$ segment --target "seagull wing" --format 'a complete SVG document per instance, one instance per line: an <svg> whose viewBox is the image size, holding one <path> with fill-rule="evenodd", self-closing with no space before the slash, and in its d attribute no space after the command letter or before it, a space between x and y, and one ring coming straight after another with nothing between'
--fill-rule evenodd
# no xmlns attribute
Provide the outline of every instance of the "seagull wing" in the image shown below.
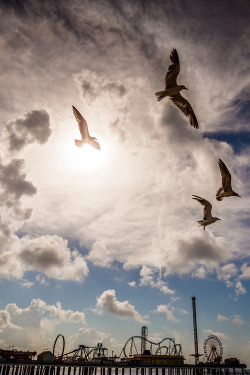
<svg viewBox="0 0 250 375"><path fill-rule="evenodd" d="M180 70L179 58L178 57L177 50L175 49L174 48L170 56L170 60L172 64L169 65L167 75L166 73L165 80L165 87L166 89L177 85L177 81L176 80Z"/></svg>
<svg viewBox="0 0 250 375"><path fill-rule="evenodd" d="M91 144L91 147L92 145L95 149L100 150L101 149L100 145L97 141L93 140L90 144Z"/></svg>
<svg viewBox="0 0 250 375"><path fill-rule="evenodd" d="M77 109L73 106L72 105L73 111L73 112L77 121L81 135L83 140L86 140L86 138L89 138L89 134L87 122L86 121Z"/></svg>
<svg viewBox="0 0 250 375"><path fill-rule="evenodd" d="M183 97L182 97L180 93L170 96L170 98L175 106L181 110L185 115L185 116L189 117L190 124L195 128L198 129L199 127L197 119L193 110L189 102Z"/></svg>
<svg viewBox="0 0 250 375"><path fill-rule="evenodd" d="M231 175L223 161L220 158L219 161L219 166L222 178L222 184L224 191L227 191L232 189L231 184Z"/></svg>
<svg viewBox="0 0 250 375"><path fill-rule="evenodd" d="M212 210L212 206L210 202L206 200L205 199L195 195L191 195L195 198L191 198L194 199L201 203L202 206L204 206L203 213L203 219L206 220L212 217L211 210Z"/></svg>

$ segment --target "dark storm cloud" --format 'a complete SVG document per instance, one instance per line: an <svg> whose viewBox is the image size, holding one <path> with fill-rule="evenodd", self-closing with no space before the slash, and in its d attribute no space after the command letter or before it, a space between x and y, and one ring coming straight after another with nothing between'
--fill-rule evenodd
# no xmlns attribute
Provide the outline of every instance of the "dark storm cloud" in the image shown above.
<svg viewBox="0 0 250 375"><path fill-rule="evenodd" d="M27 144L35 142L42 144L46 143L51 133L49 117L48 113L44 110L34 110L26 114L22 117L14 121L9 122L6 126L6 130L9 135L9 147L10 151L19 151Z"/></svg>
<svg viewBox="0 0 250 375"><path fill-rule="evenodd" d="M10 195L15 197L16 199L20 199L24 195L28 195L30 196L36 193L36 189L31 182L26 180L26 175L22 171L24 164L24 160L18 159L13 159L10 163L6 165L0 164L0 183L2 188L4 188L6 198Z"/></svg>

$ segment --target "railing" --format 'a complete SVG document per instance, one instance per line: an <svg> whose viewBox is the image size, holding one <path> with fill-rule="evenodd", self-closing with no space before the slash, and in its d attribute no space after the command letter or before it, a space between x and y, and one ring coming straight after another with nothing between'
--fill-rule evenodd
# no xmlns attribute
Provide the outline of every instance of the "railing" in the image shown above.
<svg viewBox="0 0 250 375"><path fill-rule="evenodd" d="M31 364L9 363L0 365L0 375L243 375L250 374L247 369L239 368L217 367L203 367L189 366L189 365L181 367L152 367L148 366L142 367L138 367L113 365L67 364L56 364L52 365L38 364Z"/></svg>

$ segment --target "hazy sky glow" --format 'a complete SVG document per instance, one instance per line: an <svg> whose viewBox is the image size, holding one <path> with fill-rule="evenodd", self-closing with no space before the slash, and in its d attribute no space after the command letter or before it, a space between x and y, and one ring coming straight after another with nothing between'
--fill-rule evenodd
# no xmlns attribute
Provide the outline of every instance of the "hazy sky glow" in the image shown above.
<svg viewBox="0 0 250 375"><path fill-rule="evenodd" d="M220 337L224 348L224 357L237 357L250 366L250 302L250 258L249 254L250 200L249 180L250 139L249 135L250 101L250 46L250 4L247 0L217 1L84 1L0 1L1 116L0 185L0 289L0 347L42 351L45 347L51 350L57 334L62 333L66 340L66 351L82 345L93 345L99 342L118 355L129 337L140 334L142 325L147 325L151 340L159 341L165 337L174 337L182 346L186 361L193 352L192 310L191 297L196 295L199 344L202 353L204 339L211 333ZM169 56L173 48L177 49L182 67L177 82L189 88L183 94L191 103L200 125L199 131L192 128L187 118L167 99L158 103L154 93L164 89L164 79L169 63ZM90 134L96 137L101 146L101 152L86 146L79 150L74 144L74 138L79 139L79 130L72 111L72 104L80 111L88 123ZM234 189L242 198L231 197L217 203L215 195L221 183L218 161L220 157L231 171ZM222 219L204 230L196 222L202 219L202 206L192 199L194 193L212 202L214 215Z"/></svg>

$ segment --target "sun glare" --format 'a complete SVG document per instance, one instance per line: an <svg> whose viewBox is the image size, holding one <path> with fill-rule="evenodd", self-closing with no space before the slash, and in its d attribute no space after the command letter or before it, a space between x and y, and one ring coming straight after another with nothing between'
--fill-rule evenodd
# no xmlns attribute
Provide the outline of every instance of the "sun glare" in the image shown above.
<svg viewBox="0 0 250 375"><path fill-rule="evenodd" d="M78 172L83 171L87 172L90 171L94 171L100 168L102 168L107 161L107 149L103 143L101 150L97 150L87 144L80 148L76 147L74 143L68 146L67 159L67 163L70 169Z"/></svg>

